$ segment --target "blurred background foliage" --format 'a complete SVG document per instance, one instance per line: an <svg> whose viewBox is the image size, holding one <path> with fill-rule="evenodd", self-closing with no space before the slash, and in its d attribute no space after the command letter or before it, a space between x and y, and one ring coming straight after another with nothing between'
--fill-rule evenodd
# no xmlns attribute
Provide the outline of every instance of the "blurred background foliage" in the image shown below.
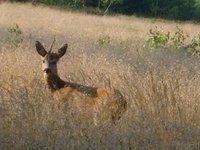
<svg viewBox="0 0 200 150"><path fill-rule="evenodd" d="M12 1L25 2L40 3L48 5L54 5L64 7L68 7L78 9L91 9L95 10L100 13L104 14L109 12L112 13L120 13L130 15L140 15L150 17L159 17L168 19L189 20L194 20L199 21L200 19L200 0L9 0Z"/></svg>

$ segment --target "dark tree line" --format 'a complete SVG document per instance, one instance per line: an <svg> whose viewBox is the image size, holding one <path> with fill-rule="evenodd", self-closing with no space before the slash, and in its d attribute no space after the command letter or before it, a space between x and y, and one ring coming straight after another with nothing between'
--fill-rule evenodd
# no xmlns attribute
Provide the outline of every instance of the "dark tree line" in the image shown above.
<svg viewBox="0 0 200 150"><path fill-rule="evenodd" d="M65 6L74 8L78 9L85 8L93 8L101 11L105 13L110 12L127 14L130 15L135 14L156 17L162 17L170 19L191 20L200 20L200 0L10 0L13 1L29 1L51 5Z"/></svg>

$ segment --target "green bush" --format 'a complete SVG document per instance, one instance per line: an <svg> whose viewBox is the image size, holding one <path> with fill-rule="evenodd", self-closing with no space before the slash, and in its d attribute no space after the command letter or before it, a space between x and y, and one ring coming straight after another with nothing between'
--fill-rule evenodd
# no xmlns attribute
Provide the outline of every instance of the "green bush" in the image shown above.
<svg viewBox="0 0 200 150"><path fill-rule="evenodd" d="M189 47L190 51L193 55L200 55L200 34L199 34L195 37L194 37L188 47Z"/></svg>
<svg viewBox="0 0 200 150"><path fill-rule="evenodd" d="M17 25L19 24L15 24L15 25L8 28L7 31L9 32L9 36L7 40L8 42L12 44L12 46L16 46L16 47L20 45L23 41L23 33L19 26Z"/></svg>
<svg viewBox="0 0 200 150"><path fill-rule="evenodd" d="M196 0L196 2L194 6L194 17L193 18L198 21L200 20L200 0Z"/></svg>
<svg viewBox="0 0 200 150"><path fill-rule="evenodd" d="M123 12L126 13L130 14L137 13L149 16L160 17L162 17L172 19L193 19L192 17L194 13L194 8L197 0L124 0L122 4L121 9L123 9Z"/></svg>
<svg viewBox="0 0 200 150"><path fill-rule="evenodd" d="M175 33L171 38L170 41L171 39L172 45L173 47L177 49L178 48L180 48L184 46L185 44L185 42L187 35L184 34L183 30L178 27L177 26L177 31Z"/></svg>
<svg viewBox="0 0 200 150"><path fill-rule="evenodd" d="M101 47L105 47L109 45L110 43L110 37L107 35L103 35L105 36L100 36L97 41L98 45Z"/></svg>
<svg viewBox="0 0 200 150"><path fill-rule="evenodd" d="M183 30L178 27L177 26L177 30L173 35L169 32L165 33L161 30L158 30L157 28L153 30L154 29L150 29L147 37L146 44L149 48L154 48L152 49L158 48L162 48L164 47L169 49L180 50L186 50L193 55L200 56L200 32L197 36L193 37L191 41L187 43L186 42L186 41L189 36L190 35L185 34Z"/></svg>
<svg viewBox="0 0 200 150"><path fill-rule="evenodd" d="M164 32L160 31L156 28L155 30L151 29L149 31L148 35L147 44L151 47L157 47L155 48L159 47L162 47L166 45L168 43L169 39L169 33L165 34Z"/></svg>

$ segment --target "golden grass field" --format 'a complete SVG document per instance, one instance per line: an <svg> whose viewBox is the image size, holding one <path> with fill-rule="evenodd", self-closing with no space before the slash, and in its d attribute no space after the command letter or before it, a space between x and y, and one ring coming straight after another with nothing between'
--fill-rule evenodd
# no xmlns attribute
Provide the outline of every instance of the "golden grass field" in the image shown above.
<svg viewBox="0 0 200 150"><path fill-rule="evenodd" d="M187 22L178 22L121 16L98 16L75 12L60 10L56 8L51 8L40 6L33 6L29 4L18 4L0 3L0 10L0 128L0 149L120 149L200 149L200 62L199 57L191 55L184 51L180 51L165 49L150 50L144 46L149 29L157 27L166 31L174 32L178 25L186 33L192 37L200 33L200 25ZM57 102L46 88L43 79L43 73L41 67L41 58L36 52L34 44L37 39L48 48L55 35L56 41L54 49L58 49L63 43L68 43L69 47L67 53L61 60L58 65L59 74L64 80L97 87L103 87L109 90L114 88L119 90L127 100L128 105L127 110L120 120L113 125L109 120L104 120L96 125L93 122L91 108L80 101L85 99L78 98L84 110L78 110L77 103L73 103L74 100L65 102L62 106L57 107ZM23 32L23 42L18 46L13 46L7 39L11 36L7 29L17 24ZM109 42L103 46L97 43L103 37L109 37Z"/></svg>

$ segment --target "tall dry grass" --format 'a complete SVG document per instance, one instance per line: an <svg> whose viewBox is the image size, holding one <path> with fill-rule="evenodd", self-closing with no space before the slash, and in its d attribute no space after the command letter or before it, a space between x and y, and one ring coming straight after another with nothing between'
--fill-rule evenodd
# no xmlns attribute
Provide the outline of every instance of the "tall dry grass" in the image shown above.
<svg viewBox="0 0 200 150"><path fill-rule="evenodd" d="M181 23L158 21L121 16L109 17L105 16L103 17L57 10L41 6L35 7L29 5L2 3L0 7L0 110L0 149L200 149L200 143L200 67L198 58L190 55L183 51L176 51L167 49L155 50L151 51L143 47L147 31L156 25L160 28L174 32L178 24L185 32L193 36L199 31L199 25L195 25L190 23ZM92 111L89 106L82 104L85 107L79 112L75 102L69 101L58 107L57 102L45 87L42 74L41 65L41 60L35 50L34 45L35 40L39 40L47 46L52 40L55 35L57 40L55 45L55 49L65 42L69 43L69 50L58 65L59 74L63 79L82 84L93 86L118 89L127 99L128 107L126 112L120 120L114 125L107 121L94 125L92 117ZM7 28L12 26L17 23L23 32L24 40L18 47L14 47L6 40L9 36ZM98 45L98 40L103 36L110 36L110 41L107 46Z"/></svg>

